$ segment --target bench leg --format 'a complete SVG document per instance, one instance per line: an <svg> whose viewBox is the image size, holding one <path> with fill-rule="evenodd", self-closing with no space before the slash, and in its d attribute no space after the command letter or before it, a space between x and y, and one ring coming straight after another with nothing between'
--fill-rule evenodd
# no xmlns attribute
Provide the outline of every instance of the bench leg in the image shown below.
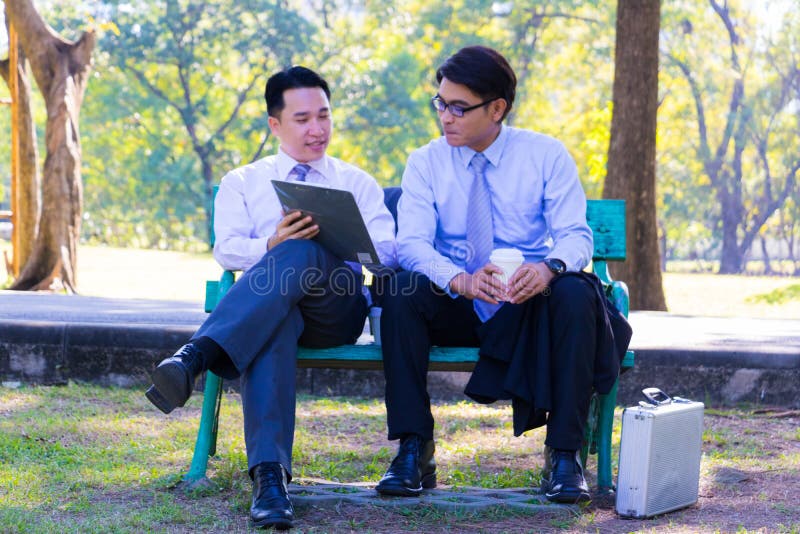
<svg viewBox="0 0 800 534"><path fill-rule="evenodd" d="M196 443L189 472L183 477L183 481L192 485L206 480L206 473L208 457L215 455L220 403L222 391L222 379L208 370L206 377L203 405Z"/></svg>
<svg viewBox="0 0 800 534"><path fill-rule="evenodd" d="M583 444L580 453L581 462L584 467L587 465L588 455L596 453L596 447L598 420L599 401L597 393L593 393L591 398L588 412L588 416L585 428Z"/></svg>
<svg viewBox="0 0 800 534"><path fill-rule="evenodd" d="M599 406L599 416L597 434L597 442L598 446L597 457L597 469L598 491L607 493L611 492L615 489L612 480L612 469L611 462L612 448L611 444L618 383L618 379L608 394L599 396L598 400Z"/></svg>

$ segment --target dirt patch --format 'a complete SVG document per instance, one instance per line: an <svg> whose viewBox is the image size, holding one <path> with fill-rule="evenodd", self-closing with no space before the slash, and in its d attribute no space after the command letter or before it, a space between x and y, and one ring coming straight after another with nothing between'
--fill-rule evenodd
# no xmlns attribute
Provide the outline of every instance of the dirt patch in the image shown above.
<svg viewBox="0 0 800 534"><path fill-rule="evenodd" d="M598 498L572 515L539 513L533 515L502 508L476 514L447 512L410 503L408 507L394 508L346 503L328 507L305 507L297 511L296 532L371 532L376 533L425 532L433 534L459 532L599 532L603 533L642 532L797 532L800 528L800 416L773 417L769 414L737 413L718 413L710 410L706 413L699 501L696 505L651 519L635 520L620 518L613 509L613 500ZM501 465L518 469L521 462L527 461L530 467L537 467L529 449L526 460L521 459L519 451L511 451L504 457L496 456L470 469L494 471ZM243 494L239 496L238 513L247 514L249 484L242 483ZM217 501L221 515L231 515L232 509ZM443 473L451 469L445 458L440 458ZM379 448L379 440L369 439L370 447ZM496 425L490 424L485 430L490 433L497 431ZM481 448L480 438L473 437L473 445ZM587 471L592 472L594 465L591 459Z"/></svg>

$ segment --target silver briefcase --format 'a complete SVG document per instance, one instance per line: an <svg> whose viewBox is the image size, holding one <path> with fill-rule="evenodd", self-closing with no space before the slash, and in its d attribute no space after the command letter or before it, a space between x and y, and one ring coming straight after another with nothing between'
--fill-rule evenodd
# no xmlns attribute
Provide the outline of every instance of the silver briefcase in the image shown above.
<svg viewBox="0 0 800 534"><path fill-rule="evenodd" d="M616 511L621 516L639 518L650 517L694 504L698 497L704 405L700 402L695 402L677 397L671 398L657 388L648 388L642 391L648 400L640 402L638 406L627 408L623 411L616 504Z"/></svg>

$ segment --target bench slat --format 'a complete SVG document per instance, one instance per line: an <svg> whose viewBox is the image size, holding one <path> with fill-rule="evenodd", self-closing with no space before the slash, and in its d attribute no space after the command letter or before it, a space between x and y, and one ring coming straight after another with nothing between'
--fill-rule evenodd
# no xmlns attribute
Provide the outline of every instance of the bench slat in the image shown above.
<svg viewBox="0 0 800 534"><path fill-rule="evenodd" d="M370 369L375 370L382 369L382 359L381 348L370 341L371 337L363 337L356 345L347 345L321 349L313 349L300 347L298 353L298 367L307 368L361 369ZM443 347L433 346L430 352L430 370L449 371L472 371L479 357L477 348L467 347ZM632 351L628 351L621 364L623 368L633 367L634 355Z"/></svg>
<svg viewBox="0 0 800 534"><path fill-rule="evenodd" d="M587 200L587 222L593 231L594 243L593 259L625 261L626 252L625 201L616 199L605 199L603 200Z"/></svg>
<svg viewBox="0 0 800 534"><path fill-rule="evenodd" d="M362 338L358 344L319 349L312 349L301 347L298 352L298 367L309 368L382 369L382 356L380 346L370 342L371 338ZM438 371L472 371L478 359L478 349L466 347L433 347L430 353L430 369Z"/></svg>

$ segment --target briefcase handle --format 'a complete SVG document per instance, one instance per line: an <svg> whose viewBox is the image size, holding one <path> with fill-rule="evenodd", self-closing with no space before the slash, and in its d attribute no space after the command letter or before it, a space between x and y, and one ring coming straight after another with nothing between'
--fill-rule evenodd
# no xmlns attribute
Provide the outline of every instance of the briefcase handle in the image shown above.
<svg viewBox="0 0 800 534"><path fill-rule="evenodd" d="M641 391L650 404L657 406L663 405L671 403L673 399L661 390L658 388L646 388Z"/></svg>

